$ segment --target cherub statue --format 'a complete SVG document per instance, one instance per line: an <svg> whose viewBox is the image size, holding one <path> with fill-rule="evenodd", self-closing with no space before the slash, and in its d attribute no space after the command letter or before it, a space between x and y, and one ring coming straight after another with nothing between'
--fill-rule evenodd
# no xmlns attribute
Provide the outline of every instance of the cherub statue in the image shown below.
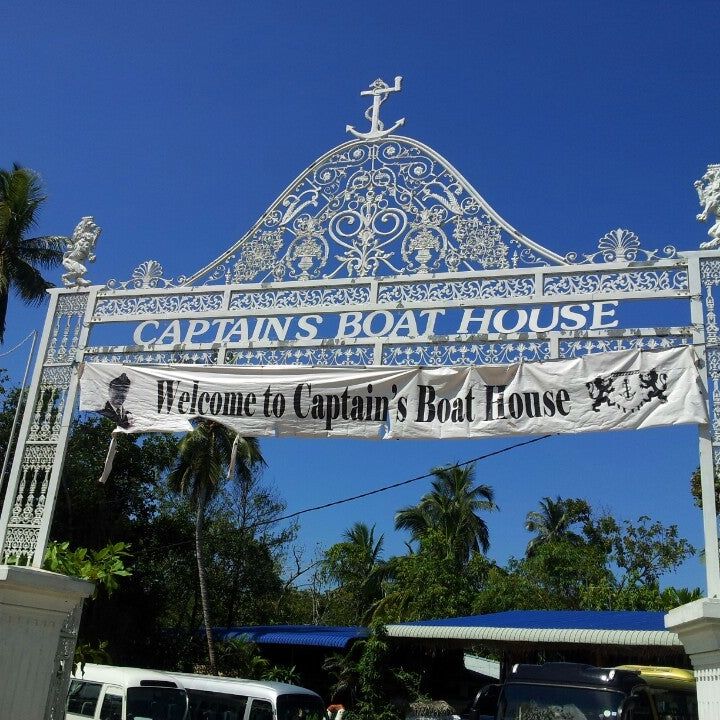
<svg viewBox="0 0 720 720"><path fill-rule="evenodd" d="M89 262L94 262L96 257L93 252L96 242L102 230L95 223L93 217L85 216L80 220L71 237L67 239L67 249L63 256L62 264L68 271L62 275L62 280L65 287L85 287L91 284L89 280L84 278L87 269L84 263Z"/></svg>
<svg viewBox="0 0 720 720"><path fill-rule="evenodd" d="M695 181L694 186L697 191L700 203L703 209L697 216L698 221L706 222L709 214L715 214L715 222L708 231L711 240L700 244L701 249L715 249L720 247L720 164L708 165L707 171L700 180Z"/></svg>

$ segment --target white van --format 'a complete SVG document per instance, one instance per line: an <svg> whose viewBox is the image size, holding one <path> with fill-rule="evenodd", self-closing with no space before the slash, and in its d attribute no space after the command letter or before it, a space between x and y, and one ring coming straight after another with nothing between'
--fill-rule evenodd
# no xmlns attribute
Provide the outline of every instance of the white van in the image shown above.
<svg viewBox="0 0 720 720"><path fill-rule="evenodd" d="M91 664L87 663L82 670L78 665L71 679L66 708L66 720L186 720L188 697L180 682L168 674L152 670Z"/></svg>
<svg viewBox="0 0 720 720"><path fill-rule="evenodd" d="M180 673L168 673L185 687L188 695L190 708L188 720L326 720L327 716L322 698L316 693L305 688L286 683L257 681L203 675Z"/></svg>

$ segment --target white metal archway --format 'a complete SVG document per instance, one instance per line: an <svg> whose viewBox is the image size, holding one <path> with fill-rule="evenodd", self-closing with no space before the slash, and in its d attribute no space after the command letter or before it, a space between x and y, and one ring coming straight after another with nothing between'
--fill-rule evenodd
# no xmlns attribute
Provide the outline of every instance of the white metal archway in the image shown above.
<svg viewBox="0 0 720 720"><path fill-rule="evenodd" d="M591 253L560 256L528 239L499 216L457 170L433 150L410 138L393 135L401 121L386 131L380 119L380 104L402 85L398 77L392 87L378 80L364 93L372 97L369 132L348 128L356 138L327 152L297 177L244 236L218 258L188 278L164 278L160 262L144 261L128 280L93 286L85 278L85 265L100 230L86 217L72 238L66 261L65 288L50 291L50 303L0 523L2 562L14 559L38 569L46 546L78 384L80 362L105 362L169 364L353 366L376 365L483 365L566 358L623 349L659 349L693 344L701 361L712 424L699 429L708 597L720 597L720 568L715 510L714 470L720 463L720 343L715 304L720 277L720 222L710 229L711 240L698 250L644 249L634 232L619 228L607 233ZM712 166L696 185L703 208L699 220L720 212L720 166ZM663 301L685 304L687 321L666 328L653 308ZM623 324L614 313L628 303L647 309L639 323Z"/></svg>

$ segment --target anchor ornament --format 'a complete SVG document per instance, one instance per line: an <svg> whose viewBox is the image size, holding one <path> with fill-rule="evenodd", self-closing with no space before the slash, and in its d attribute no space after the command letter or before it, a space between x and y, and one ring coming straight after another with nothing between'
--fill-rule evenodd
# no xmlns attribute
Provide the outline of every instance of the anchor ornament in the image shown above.
<svg viewBox="0 0 720 720"><path fill-rule="evenodd" d="M373 96L373 103L366 112L365 116L371 123L370 131L366 133L359 132L350 125L346 125L346 131L358 138L364 140L374 140L388 136L405 123L405 118L400 119L390 128L386 130L382 122L379 117L380 108L381 104L385 101L390 93L401 91L402 76L396 76L394 86L390 86L381 79L375 80L370 86L370 90L360 91L362 96L370 95Z"/></svg>

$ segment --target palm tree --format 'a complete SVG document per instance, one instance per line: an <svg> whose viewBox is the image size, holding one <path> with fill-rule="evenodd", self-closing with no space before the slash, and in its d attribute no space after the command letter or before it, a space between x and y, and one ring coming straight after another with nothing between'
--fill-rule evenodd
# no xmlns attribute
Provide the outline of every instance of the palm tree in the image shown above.
<svg viewBox="0 0 720 720"><path fill-rule="evenodd" d="M559 540L566 540L574 544L582 543L582 537L570 529L574 524L588 519L590 510L586 501L574 499L563 499L557 496L555 500L549 497L543 498L540 502L540 511L532 511L527 514L525 526L526 530L536 535L528 543L526 554L531 557L543 544Z"/></svg>
<svg viewBox="0 0 720 720"><path fill-rule="evenodd" d="M397 512L395 518L395 528L409 530L413 540L418 541L421 547L432 537L439 538L447 556L465 565L474 551L486 553L490 544L487 523L479 516L480 512L496 510L493 488L484 484L475 485L475 465L462 467L436 468L432 472L435 477L432 483L432 490L423 496L418 505L405 508Z"/></svg>
<svg viewBox="0 0 720 720"><path fill-rule="evenodd" d="M217 674L217 665L212 637L206 569L203 558L203 530L207 505L221 485L230 464L235 443L235 472L243 479L249 478L257 467L265 464L256 438L241 438L232 430L212 420L201 420L193 431L186 434L180 442L178 458L168 477L168 484L171 490L188 496L195 509L195 548L198 572L198 580L211 674Z"/></svg>
<svg viewBox="0 0 720 720"><path fill-rule="evenodd" d="M36 223L38 209L46 199L39 176L33 171L15 164L12 170L0 170L0 342L4 341L8 301L11 288L15 291L25 303L40 303L45 298L46 290L54 285L43 278L38 268L51 268L59 264L63 256L62 245L64 238L52 236L30 238L26 235Z"/></svg>
<svg viewBox="0 0 720 720"><path fill-rule="evenodd" d="M375 526L369 527L366 523L360 522L355 522L353 526L344 532L343 536L345 543L355 549L355 556L362 561L357 568L365 579L373 573L381 562L380 558L384 543L384 535L381 535L376 541L374 536Z"/></svg>
<svg viewBox="0 0 720 720"><path fill-rule="evenodd" d="M343 540L327 550L323 564L329 576L338 583L343 596L348 600L349 612L342 622L349 624L357 624L365 621L382 595L382 583L387 573L386 563L381 559L384 541L383 535L375 539L375 525L371 527L362 522L356 522L343 533Z"/></svg>

